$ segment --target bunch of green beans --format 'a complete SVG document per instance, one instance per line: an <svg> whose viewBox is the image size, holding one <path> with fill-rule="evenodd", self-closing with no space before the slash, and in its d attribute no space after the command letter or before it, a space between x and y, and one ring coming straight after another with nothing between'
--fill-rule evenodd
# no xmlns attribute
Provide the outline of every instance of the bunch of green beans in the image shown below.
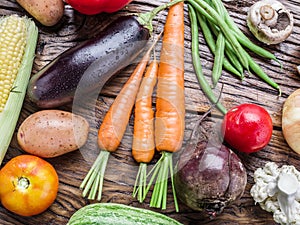
<svg viewBox="0 0 300 225"><path fill-rule="evenodd" d="M223 68L239 78L240 79L244 79L244 70L255 73L260 78L269 85L279 91L279 97L281 94L281 90L278 84L267 75L263 70L253 59L246 50L246 49L260 56L270 60L274 60L281 65L275 55L250 41L247 37L238 27L230 16L227 10L221 0L187 0L192 33L192 57L194 69L198 79L201 88L211 103L215 104L220 111L224 114L227 112L225 107L220 103L214 93L213 89L217 84L221 76ZM201 60L199 53L199 29L201 29L204 38L210 50L214 56L214 59L212 71L212 87L206 79L202 71Z"/></svg>

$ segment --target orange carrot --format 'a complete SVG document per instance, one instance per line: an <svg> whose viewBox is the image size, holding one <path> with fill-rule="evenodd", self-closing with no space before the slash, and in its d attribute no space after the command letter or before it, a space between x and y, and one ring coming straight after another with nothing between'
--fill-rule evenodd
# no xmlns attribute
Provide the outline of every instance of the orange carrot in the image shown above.
<svg viewBox="0 0 300 225"><path fill-rule="evenodd" d="M85 197L89 191L90 192L88 198L94 200L98 191L97 201L100 201L102 194L103 179L107 163L110 153L116 151L122 139L129 121L130 116L135 102L136 96L138 92L141 80L147 65L150 58L150 53L155 44L153 44L138 64L134 71L128 80L125 84L113 103L105 116L103 121L99 129L98 134L98 145L100 149L100 153L90 170L81 184L80 188L83 188L83 197Z"/></svg>
<svg viewBox="0 0 300 225"><path fill-rule="evenodd" d="M104 119L102 123L98 132L98 145L100 149L105 150L110 152L114 152L118 147L122 139L126 129L132 110L140 84L144 72L146 67L149 60L149 53L147 53L142 60L135 69L133 73L124 86L120 92L111 106Z"/></svg>
<svg viewBox="0 0 300 225"><path fill-rule="evenodd" d="M184 19L183 2L180 2L170 8L165 26L163 40L163 44L160 58L160 62L158 75L157 94L155 134L156 147L158 151L164 151L175 152L179 150L182 144L185 125L185 107L184 84Z"/></svg>
<svg viewBox="0 0 300 225"><path fill-rule="evenodd" d="M139 162L149 163L153 157L155 149L154 142L154 112L152 108L152 96L154 88L156 84L157 78L158 64L155 58L149 66L146 72L140 87L137 97L135 105L135 112L133 141L132 152L134 159Z"/></svg>
<svg viewBox="0 0 300 225"><path fill-rule="evenodd" d="M141 202L143 201L143 197L146 189L146 181L147 165L152 159L155 153L154 132L154 112L152 108L152 96L155 85L156 85L158 68L158 63L155 58L154 59L149 66L146 72L140 87L137 97L135 105L134 131L133 135L132 152L133 157L136 161L140 163L133 192L133 197L137 196L138 200Z"/></svg>
<svg viewBox="0 0 300 225"><path fill-rule="evenodd" d="M150 172L152 176L147 187L146 194L156 177L156 181L149 206L166 209L168 178L170 173L174 202L176 211L178 211L178 206L173 179L173 170L172 153L178 151L181 147L183 139L185 126L185 107L184 84L184 3L180 2L170 7L164 29L164 33L158 74L157 93L155 128L155 137L156 149L161 152L162 156Z"/></svg>

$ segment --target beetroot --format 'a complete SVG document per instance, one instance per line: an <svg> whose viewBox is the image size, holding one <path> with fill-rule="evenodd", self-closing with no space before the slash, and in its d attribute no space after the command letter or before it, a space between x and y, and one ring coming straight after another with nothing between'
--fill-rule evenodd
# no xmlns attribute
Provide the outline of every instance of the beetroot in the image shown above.
<svg viewBox="0 0 300 225"><path fill-rule="evenodd" d="M224 208L242 196L247 182L247 173L241 161L237 155L223 144L216 138L212 141L208 140L208 134L204 135L202 130L199 134L193 136L192 140L187 145L180 157L177 166L177 172L174 178L175 180L175 185L178 197L181 201L194 210L201 211L205 211L208 215L213 216L220 214ZM201 131L200 124L195 128Z"/></svg>

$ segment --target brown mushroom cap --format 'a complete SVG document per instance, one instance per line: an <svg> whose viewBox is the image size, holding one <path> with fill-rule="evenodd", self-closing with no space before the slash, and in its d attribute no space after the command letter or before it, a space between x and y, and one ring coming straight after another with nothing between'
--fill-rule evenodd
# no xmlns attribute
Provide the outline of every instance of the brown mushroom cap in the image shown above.
<svg viewBox="0 0 300 225"><path fill-rule="evenodd" d="M293 16L287 8L283 4L276 0L262 0L257 2L251 6L248 12L247 20L247 24L250 30L257 39L262 42L266 44L277 44L287 39L292 32L293 28Z"/></svg>

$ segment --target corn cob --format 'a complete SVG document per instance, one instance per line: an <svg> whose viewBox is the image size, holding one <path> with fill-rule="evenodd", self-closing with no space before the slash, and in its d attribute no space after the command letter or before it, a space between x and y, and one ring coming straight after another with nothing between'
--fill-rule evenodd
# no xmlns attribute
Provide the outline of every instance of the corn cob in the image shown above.
<svg viewBox="0 0 300 225"><path fill-rule="evenodd" d="M6 16L0 17L0 166L6 153L14 133L24 100L29 79L31 74L37 41L38 35L38 29L33 21L26 17L21 17L17 15Z"/></svg>

